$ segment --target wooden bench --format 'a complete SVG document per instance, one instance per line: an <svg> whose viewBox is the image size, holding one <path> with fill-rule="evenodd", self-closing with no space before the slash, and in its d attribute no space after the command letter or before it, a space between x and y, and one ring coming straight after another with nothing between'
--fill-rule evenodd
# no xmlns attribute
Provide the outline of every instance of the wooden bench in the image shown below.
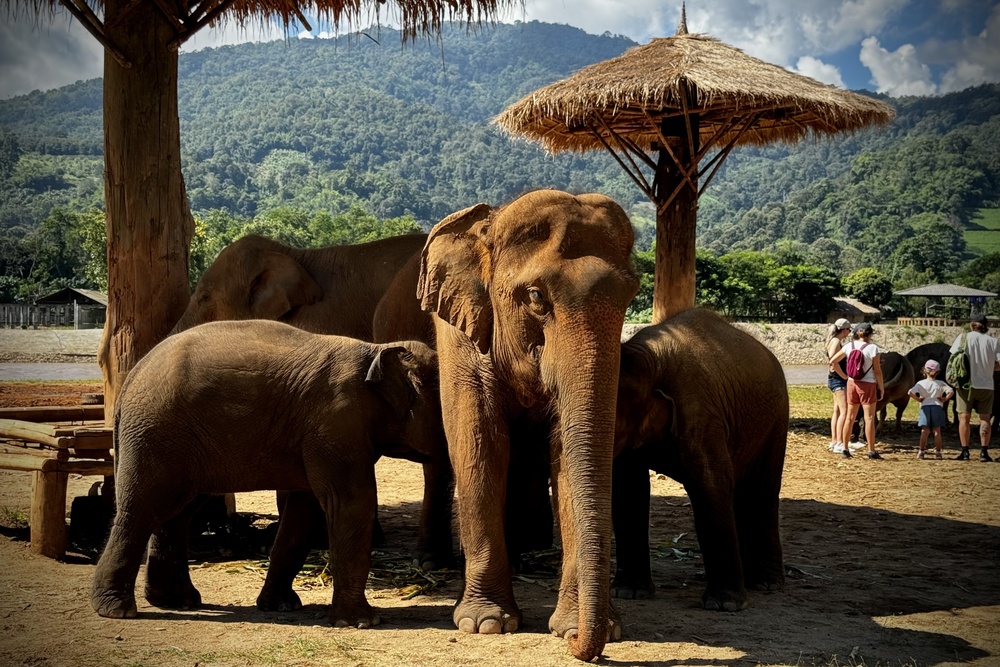
<svg viewBox="0 0 1000 667"><path fill-rule="evenodd" d="M112 456L112 429L105 426L103 405L86 406L15 408L0 408L0 469L28 471L33 473L30 519L30 551L58 560L64 557L67 543L66 509L68 474L112 476L114 471Z"/></svg>

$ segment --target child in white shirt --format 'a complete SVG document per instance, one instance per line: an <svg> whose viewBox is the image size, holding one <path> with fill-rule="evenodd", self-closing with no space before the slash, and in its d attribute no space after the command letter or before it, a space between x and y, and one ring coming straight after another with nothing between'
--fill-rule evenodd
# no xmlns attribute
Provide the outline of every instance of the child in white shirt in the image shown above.
<svg viewBox="0 0 1000 667"><path fill-rule="evenodd" d="M918 424L921 428L918 458L924 459L929 435L933 431L936 451L936 459L942 459L942 443L941 428L946 422L946 414L943 407L954 393L952 388L944 382L936 379L940 366L937 361L931 359L926 362L922 371L925 378L914 385L908 393L911 398L921 402Z"/></svg>

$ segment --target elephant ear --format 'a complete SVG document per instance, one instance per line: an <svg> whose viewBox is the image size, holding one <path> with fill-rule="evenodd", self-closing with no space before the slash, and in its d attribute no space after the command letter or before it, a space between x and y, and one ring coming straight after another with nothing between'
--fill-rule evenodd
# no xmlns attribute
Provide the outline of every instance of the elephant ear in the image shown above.
<svg viewBox="0 0 1000 667"><path fill-rule="evenodd" d="M489 265L489 250L484 241L490 222L491 208L485 204L479 204L450 215L437 224L430 233L422 251L419 276L417 284L417 296L424 311L436 313L441 318L462 331L473 341L480 352L485 354L489 350L493 326L493 310L487 288Z"/></svg>
<svg viewBox="0 0 1000 667"><path fill-rule="evenodd" d="M380 349L371 364L365 380L366 384L391 406L397 418L405 417L414 402L417 392L412 380L410 370L415 361L412 353L403 346L393 346Z"/></svg>
<svg viewBox="0 0 1000 667"><path fill-rule="evenodd" d="M645 415L641 429L640 442L648 442L661 439L668 433L673 438L677 438L680 428L675 402L669 394L658 388L653 390L650 403Z"/></svg>
<svg viewBox="0 0 1000 667"><path fill-rule="evenodd" d="M250 284L250 306L255 318L277 320L299 307L310 305L323 298L323 290L307 271L295 260L279 252L270 251L262 253L258 273Z"/></svg>

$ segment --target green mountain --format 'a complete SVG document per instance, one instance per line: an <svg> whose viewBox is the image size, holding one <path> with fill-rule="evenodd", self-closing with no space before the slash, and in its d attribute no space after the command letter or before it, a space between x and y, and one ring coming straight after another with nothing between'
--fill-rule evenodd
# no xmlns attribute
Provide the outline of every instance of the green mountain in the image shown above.
<svg viewBox="0 0 1000 667"><path fill-rule="evenodd" d="M209 49L181 56L179 93L184 171L191 207L198 216L218 208L249 218L283 207L336 215L358 206L381 219L410 215L425 228L451 212L479 201L497 204L535 187L604 191L630 210L638 231L637 248L647 249L652 241L652 208L609 156L598 154L549 156L533 145L505 137L487 121L529 91L634 46L627 38L606 34L597 37L567 26L530 22L475 30L447 26L441 38L403 45L393 29L330 40L300 40ZM1000 201L1000 86L991 84L944 96L885 100L898 109L893 125L833 139L814 139L792 146L737 149L709 187L699 209L699 245L721 253L731 249L780 250L846 274L862 266L876 266L896 278L904 269L948 275L977 248L992 249L991 223ZM39 226L55 207L84 210L100 204L102 196L101 81L93 80L0 102L0 235L18 237ZM967 246L964 233L972 231L981 236Z"/></svg>

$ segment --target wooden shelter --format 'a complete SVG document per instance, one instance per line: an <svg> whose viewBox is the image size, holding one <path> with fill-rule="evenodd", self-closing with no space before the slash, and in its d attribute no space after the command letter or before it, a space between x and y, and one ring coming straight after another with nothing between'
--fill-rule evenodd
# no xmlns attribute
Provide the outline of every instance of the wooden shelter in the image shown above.
<svg viewBox="0 0 1000 667"><path fill-rule="evenodd" d="M108 302L108 295L96 290L68 287L39 298L34 303L39 309L39 324L47 324L46 317L52 309L66 308L75 329L84 329L99 328L104 324Z"/></svg>
<svg viewBox="0 0 1000 667"><path fill-rule="evenodd" d="M925 314L920 323L926 324L930 319L952 319L947 312L943 312L943 317L934 315L934 311L946 311L950 308L943 303L943 299L948 298L967 300L969 309L969 317L983 310L987 298L998 296L997 293L948 283L942 284L930 284L895 292L893 296L926 298ZM916 323L913 318L899 318L900 323Z"/></svg>
<svg viewBox="0 0 1000 667"><path fill-rule="evenodd" d="M744 54L740 50L705 35L688 33L683 8L681 22L674 37L654 39L619 56L581 69L572 76L536 90L504 110L493 121L507 132L539 141L550 152L602 149L610 152L657 208L657 224L653 322L659 322L695 304L695 227L698 198L710 182L731 150L738 145L797 141L811 134L827 135L892 121L894 110L878 100L830 86Z"/></svg>
<svg viewBox="0 0 1000 667"><path fill-rule="evenodd" d="M877 322L881 314L878 308L874 307L852 298L844 296L841 296L834 299L834 304L826 319L827 323L833 323L839 319L844 318L852 323L869 322Z"/></svg>
<svg viewBox="0 0 1000 667"><path fill-rule="evenodd" d="M112 415L117 394L127 371L173 328L189 301L188 254L194 227L181 172L179 119L177 102L178 52L180 45L206 26L229 22L244 26L278 20L287 27L296 21L309 30L304 11L334 23L355 21L363 17L378 20L382 13L393 12L406 39L422 32L438 32L444 20L479 22L493 17L501 8L516 4L509 0L301 0L7 0L13 10L50 15L57 4L63 6L105 47L103 104L106 218L107 222L109 303L99 359L104 374L107 415Z"/></svg>

